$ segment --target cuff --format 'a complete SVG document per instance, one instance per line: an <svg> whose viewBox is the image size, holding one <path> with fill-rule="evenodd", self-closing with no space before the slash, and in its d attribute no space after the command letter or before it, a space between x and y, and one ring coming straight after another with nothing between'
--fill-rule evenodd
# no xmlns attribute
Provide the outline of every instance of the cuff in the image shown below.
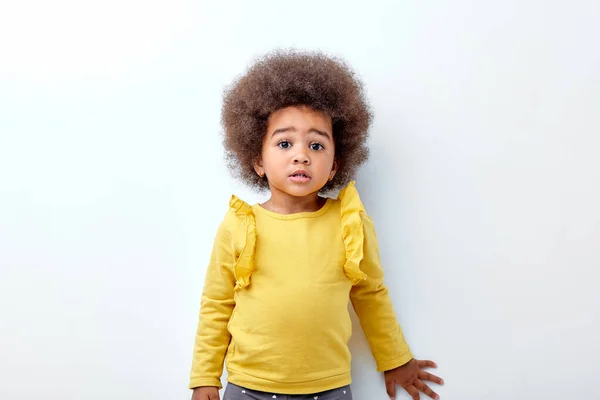
<svg viewBox="0 0 600 400"><path fill-rule="evenodd" d="M410 361L413 357L412 352L408 351L400 356L390 360L382 361L377 360L377 368L378 372L383 372L388 371L401 366L405 364Z"/></svg>
<svg viewBox="0 0 600 400"><path fill-rule="evenodd" d="M200 377L196 378L190 379L189 388L192 389L199 387L217 387L218 389L222 389L222 385L220 379L216 378L206 377Z"/></svg>

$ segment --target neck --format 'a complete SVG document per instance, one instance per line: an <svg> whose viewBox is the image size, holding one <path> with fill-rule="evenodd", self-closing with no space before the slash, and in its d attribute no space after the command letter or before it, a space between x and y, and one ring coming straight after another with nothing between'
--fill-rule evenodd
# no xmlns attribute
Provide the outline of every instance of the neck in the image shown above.
<svg viewBox="0 0 600 400"><path fill-rule="evenodd" d="M319 196L318 193L314 193L304 196L295 196L275 190L271 190L271 198L262 205L267 210L280 214L292 214L304 212L312 212L317 211L323 207L327 199Z"/></svg>

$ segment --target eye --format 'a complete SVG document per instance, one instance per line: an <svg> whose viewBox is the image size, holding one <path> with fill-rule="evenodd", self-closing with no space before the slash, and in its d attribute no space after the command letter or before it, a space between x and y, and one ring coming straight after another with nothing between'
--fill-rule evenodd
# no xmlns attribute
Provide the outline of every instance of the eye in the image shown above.
<svg viewBox="0 0 600 400"><path fill-rule="evenodd" d="M324 149L324 147L321 143L315 142L316 143L311 143L309 147L310 147L310 149L315 151L319 151Z"/></svg>
<svg viewBox="0 0 600 400"><path fill-rule="evenodd" d="M286 149L291 148L292 144L287 140L283 140L278 143L278 147L283 148L281 149Z"/></svg>

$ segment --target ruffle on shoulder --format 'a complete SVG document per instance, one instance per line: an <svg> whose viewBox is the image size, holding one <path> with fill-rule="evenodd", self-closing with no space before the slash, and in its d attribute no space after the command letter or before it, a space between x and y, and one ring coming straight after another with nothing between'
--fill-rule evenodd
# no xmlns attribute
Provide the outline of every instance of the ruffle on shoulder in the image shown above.
<svg viewBox="0 0 600 400"><path fill-rule="evenodd" d="M229 206L245 228L245 230L237 230L236 234L234 238L237 247L239 245L241 249L239 256L235 263L234 270L236 281L235 291L247 287L250 283L250 277L255 268L256 227L255 217L251 206L234 195L232 195Z"/></svg>
<svg viewBox="0 0 600 400"><path fill-rule="evenodd" d="M341 202L341 215L342 235L345 246L346 260L343 268L346 275L351 281L354 286L362 281L367 279L367 275L360 270L360 264L363 258L364 233L362 220L365 210L355 186L355 182L352 182L340 192L338 198Z"/></svg>

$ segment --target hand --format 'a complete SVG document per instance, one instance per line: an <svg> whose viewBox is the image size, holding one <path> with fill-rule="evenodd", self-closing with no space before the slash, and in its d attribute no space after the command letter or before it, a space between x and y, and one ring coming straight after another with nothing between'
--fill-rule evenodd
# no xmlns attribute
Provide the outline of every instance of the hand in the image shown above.
<svg viewBox="0 0 600 400"><path fill-rule="evenodd" d="M442 385L444 381L440 378L423 370L425 368L430 367L434 368L438 366L433 361L429 361L412 359L407 363L399 367L384 373L387 393L391 399L395 399L396 395L396 385L403 387L414 400L420 400L419 392L423 392L432 399L438 400L439 396L422 381L430 381Z"/></svg>
<svg viewBox="0 0 600 400"><path fill-rule="evenodd" d="M211 387L207 386L205 387L200 387L194 388L192 398L191 400L220 400L218 389L217 387Z"/></svg>

